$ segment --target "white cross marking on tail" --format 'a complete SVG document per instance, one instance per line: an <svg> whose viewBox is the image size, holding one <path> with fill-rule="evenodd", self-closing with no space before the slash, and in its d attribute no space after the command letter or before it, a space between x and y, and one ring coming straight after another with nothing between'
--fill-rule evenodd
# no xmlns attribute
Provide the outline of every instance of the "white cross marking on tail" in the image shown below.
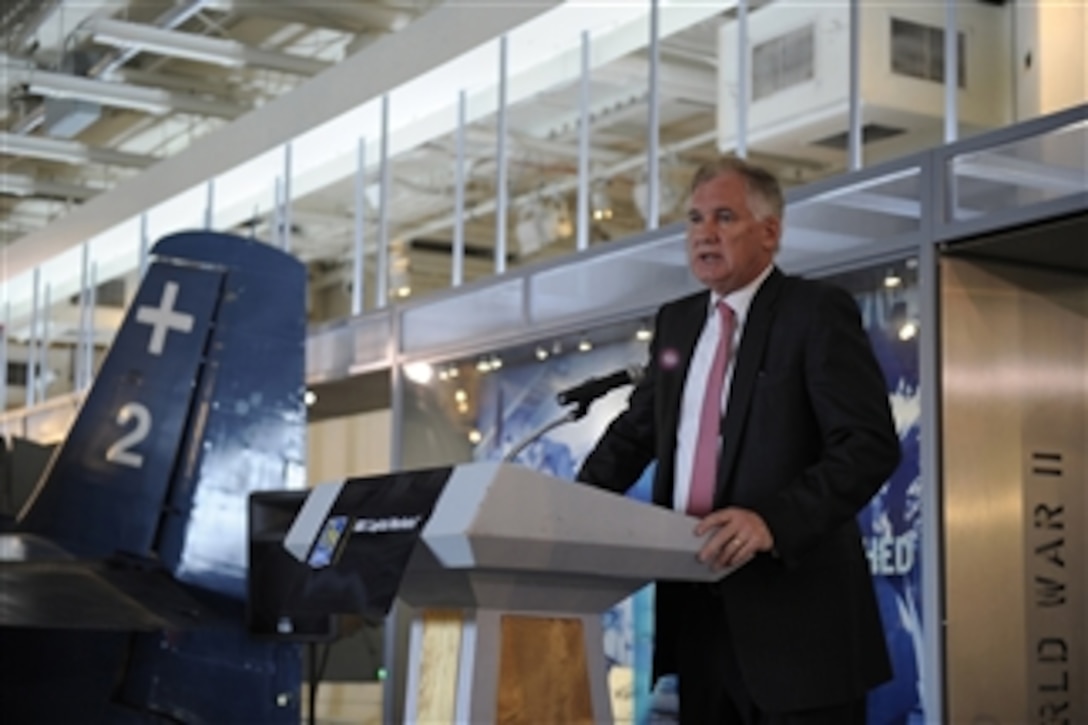
<svg viewBox="0 0 1088 725"><path fill-rule="evenodd" d="M193 315L175 311L174 306L176 302L179 290L178 282L166 281L159 307L142 306L137 309L136 321L153 326L148 349L151 354L158 356L162 354L168 332L174 330L187 333L192 331L194 322Z"/></svg>

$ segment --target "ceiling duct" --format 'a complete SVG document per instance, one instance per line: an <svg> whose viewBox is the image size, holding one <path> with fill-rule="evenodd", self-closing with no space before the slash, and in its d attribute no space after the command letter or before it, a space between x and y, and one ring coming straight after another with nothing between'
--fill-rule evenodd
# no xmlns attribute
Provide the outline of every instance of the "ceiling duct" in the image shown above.
<svg viewBox="0 0 1088 725"><path fill-rule="evenodd" d="M57 138L73 138L98 120L102 113L102 105L93 100L46 97L44 101L44 110L43 131L49 136ZM82 51L74 51L65 55L61 65L61 70L69 75L86 77L94 61L88 52Z"/></svg>

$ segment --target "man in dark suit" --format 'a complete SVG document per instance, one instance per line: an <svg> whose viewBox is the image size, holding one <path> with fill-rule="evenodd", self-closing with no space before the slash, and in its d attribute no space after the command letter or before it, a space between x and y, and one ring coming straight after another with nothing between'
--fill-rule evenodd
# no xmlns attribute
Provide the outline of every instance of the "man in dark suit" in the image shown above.
<svg viewBox="0 0 1088 725"><path fill-rule="evenodd" d="M655 676L677 673L682 724L786 725L864 723L866 691L891 677L890 666L867 562L855 517L898 465L899 448L882 375L865 334L854 299L836 287L783 274L772 262L780 242L784 202L780 185L771 173L737 159L723 158L700 169L692 180L686 244L691 271L708 290L662 306L657 315L646 374L579 470L578 480L619 492L628 489L654 459L653 501L700 517L693 534L704 539L698 557L710 567L739 567L716 584L660 582L656 592Z"/></svg>

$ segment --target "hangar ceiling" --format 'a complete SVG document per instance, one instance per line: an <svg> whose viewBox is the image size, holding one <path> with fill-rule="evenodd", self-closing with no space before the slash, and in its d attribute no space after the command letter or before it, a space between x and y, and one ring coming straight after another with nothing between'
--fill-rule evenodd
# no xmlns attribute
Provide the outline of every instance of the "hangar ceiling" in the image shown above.
<svg viewBox="0 0 1088 725"><path fill-rule="evenodd" d="M304 170L291 190L289 225L277 215L274 200L281 165L246 183L262 187L216 227L273 241L288 228L290 249L310 266L313 322L347 315L356 211L365 210L368 288L373 291L382 209L390 247L389 297L410 288L413 297L451 286L451 250L457 228L457 86L470 83L464 139L464 282L494 274L497 209L501 176L507 192L506 265L513 267L575 250L580 112L589 109L590 245L629 237L643 230L651 117L658 129L662 224L679 219L685 183L696 164L715 155L733 126L738 58L729 51L737 24L735 1L660 2L656 113L650 114L649 2L558 0L490 5L464 0L9 0L0 11L0 232L6 281L104 231L106 199L118 227L166 196L164 177L190 175L168 192L186 194L240 166L242 151L219 167L198 156L228 155L254 136L270 137L252 156L272 156L317 127L294 167L323 152L337 122L405 86L405 79L475 48L557 12L592 36L589 82L581 87L577 32L565 27L567 48L548 57L524 37L510 43L510 90L505 117L496 113L499 57L487 55L478 70L490 78L459 78L434 92L449 97L420 110L395 106L409 132L394 127L386 198L381 200L375 139L369 136L364 190L357 190L352 146L318 171ZM846 80L841 67L816 62L844 43L845 6L811 3L808 40L785 31L798 22L792 3L750 0L752 85L781 94L760 102L767 111L751 124L767 137L749 147L749 156L777 171L787 185L802 184L845 170ZM916 86L894 85L893 101L866 101L866 163L931 145L941 135L941 104L904 111L893 102ZM1006 19L1002 8L979 2L965 8L962 22L980 38ZM932 33L913 33L886 47L904 62L926 57ZM873 43L862 68L884 71L883 45ZM913 6L921 21L940 24L940 8ZM875 24L885 27L886 3L866 3ZM790 89L821 89L802 109ZM995 100L975 115L1000 120ZM880 76L898 84L920 83L906 76ZM176 227L150 229L151 239ZM978 60L1001 68L999 56ZM55 300L75 291L57 288ZM140 235L130 224L125 238ZM998 53L973 44L974 52Z"/></svg>
<svg viewBox="0 0 1088 725"><path fill-rule="evenodd" d="M8 245L42 230L84 204L232 122L282 96L384 37L404 31L441 4L435 0L329 0L306 4L289 0L17 0L3 5L0 68L0 241ZM579 90L577 67L551 87L511 104L507 118L508 260L514 265L575 249L571 212L576 208ZM644 180L647 140L647 42L593 71L590 86L594 185L591 243L624 237L646 228L634 198ZM732 3L707 3L699 21L661 39L659 83L664 222L677 217L672 202L693 164L715 152L718 28ZM410 267L412 295L449 286L454 217L456 138L452 128L392 157L387 214L396 259L392 268ZM341 286L349 272L354 228L354 179L349 176L291 200L291 249L311 265L314 288ZM470 123L465 134L465 280L486 276L494 269L497 115L492 113ZM271 239L276 222L270 203L236 226L236 231ZM789 162L790 178L800 181L823 172L815 164ZM371 187L367 235L374 245L377 221Z"/></svg>

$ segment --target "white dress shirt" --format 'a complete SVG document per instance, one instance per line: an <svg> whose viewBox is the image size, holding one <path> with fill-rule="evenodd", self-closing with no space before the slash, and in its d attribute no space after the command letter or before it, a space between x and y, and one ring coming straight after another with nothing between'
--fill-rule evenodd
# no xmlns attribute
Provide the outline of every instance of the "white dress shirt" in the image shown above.
<svg viewBox="0 0 1088 725"><path fill-rule="evenodd" d="M721 317L717 310L717 303L724 298L716 293L711 293L704 326L694 350L685 382L677 431L673 507L679 511L686 511L691 487L691 479L703 397L713 360L722 332ZM772 270L773 265L768 265L766 269L748 285L725 296L724 301L732 308L736 321L731 351L732 355L727 364L721 405L723 413L728 400L735 357L741 341L751 302L759 288Z"/></svg>

